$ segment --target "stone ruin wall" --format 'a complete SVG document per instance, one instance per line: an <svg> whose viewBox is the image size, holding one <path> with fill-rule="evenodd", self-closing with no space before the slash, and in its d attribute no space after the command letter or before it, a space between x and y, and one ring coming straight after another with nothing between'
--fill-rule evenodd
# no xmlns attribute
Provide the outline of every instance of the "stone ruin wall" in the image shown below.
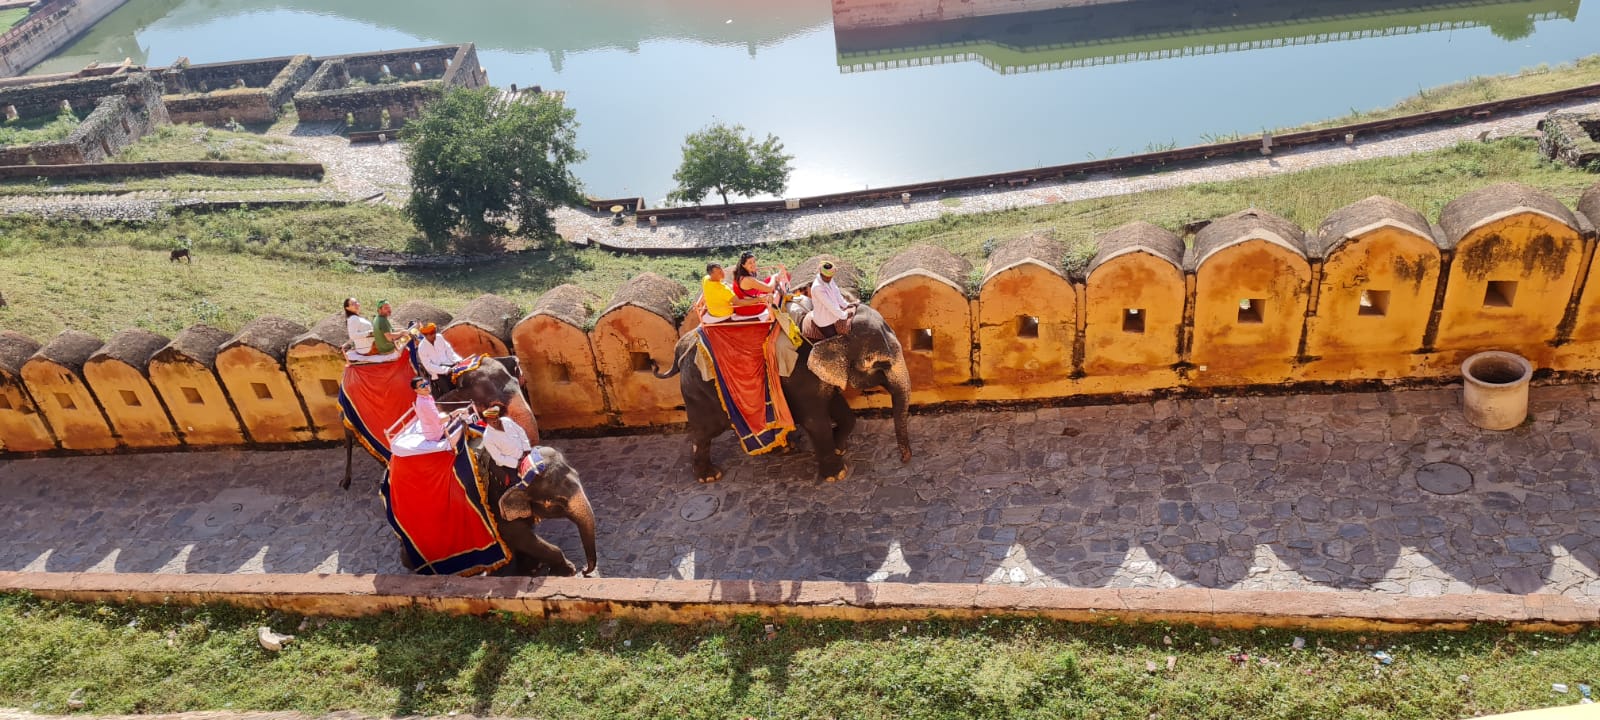
<svg viewBox="0 0 1600 720"><path fill-rule="evenodd" d="M167 109L174 123L197 123L220 127L232 121L247 124L270 123L278 120L282 108L311 77L317 68L316 62L308 55L169 68L162 73ZM236 86L242 80L244 87Z"/></svg>
<svg viewBox="0 0 1600 720"><path fill-rule="evenodd" d="M5 147L0 147L0 165L29 165L76 164L104 162L157 127L168 123L169 119L161 94L161 85L148 75L137 74L51 83L0 90L0 109L15 110L20 117L58 114L64 101L77 110L89 105L94 109L67 138L60 141Z"/></svg>
<svg viewBox="0 0 1600 720"><path fill-rule="evenodd" d="M486 85L486 75L479 65L474 44L469 44L320 58L322 64L294 97L297 112L302 121L344 122L351 115L359 125L379 126L384 110L388 111L391 125L396 127L419 114L423 106L440 96L446 89L456 87L474 88ZM419 75L425 79L383 84L375 84L386 66L393 76ZM349 86L355 77L373 84L356 87Z"/></svg>
<svg viewBox="0 0 1600 720"><path fill-rule="evenodd" d="M1448 204L1435 222L1386 197L1368 198L1336 212L1311 231L1261 211L1245 211L1211 222L1187 244L1165 229L1138 222L1097 237L1098 254L1085 270L1068 272L1049 238L1017 238L1001 245L981 268L930 245L907 248L880 268L870 302L894 328L912 369L913 403L1032 400L1221 388L1294 388L1298 383L1425 382L1455 377L1465 356L1490 348L1520 353L1542 371L1600 372L1600 282L1594 282L1597 236L1589 217L1600 215L1600 184L1586 191L1575 210L1536 190L1506 183L1470 193ZM675 316L672 298L689 296L691 283L644 272L605 303L570 285L550 290L516 324L500 321L515 311L504 299L482 297L442 327L464 353L509 347L520 359L534 410L545 429L646 426L683 421L676 379L655 380L649 365L671 363L675 341L694 324ZM271 344L256 339L248 363L229 360L241 338L197 326L154 356L146 372L166 407L186 410L207 404L235 433L189 438L182 423L174 424L173 446L284 441L287 437L338 439L321 411L338 388L328 370L339 365L337 322L310 331L277 320ZM83 379L109 423L82 439L37 433L59 391L13 378L0 414L0 442L4 448L89 447L110 431L119 446L120 393ZM30 356L41 343L0 332L0 360ZM252 394L250 404L204 394L209 383ZM404 313L444 320L449 314L415 301L401 305ZM849 394L857 407L884 407L886 396ZM269 423L255 413L263 398L281 399ZM494 319L467 317L485 307L501 309ZM300 408L319 408L315 421Z"/></svg>

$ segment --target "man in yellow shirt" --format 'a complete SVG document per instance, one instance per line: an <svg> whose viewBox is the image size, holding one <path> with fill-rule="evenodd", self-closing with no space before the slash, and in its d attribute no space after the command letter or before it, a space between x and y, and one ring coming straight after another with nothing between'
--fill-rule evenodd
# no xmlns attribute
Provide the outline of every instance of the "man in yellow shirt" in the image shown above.
<svg viewBox="0 0 1600 720"><path fill-rule="evenodd" d="M724 283L725 272L721 265L716 263L708 263L706 276L702 280L702 294L698 304L702 311L701 322L707 324L725 321L733 316L733 307L738 306L764 304L764 300L760 298L737 298L731 288Z"/></svg>

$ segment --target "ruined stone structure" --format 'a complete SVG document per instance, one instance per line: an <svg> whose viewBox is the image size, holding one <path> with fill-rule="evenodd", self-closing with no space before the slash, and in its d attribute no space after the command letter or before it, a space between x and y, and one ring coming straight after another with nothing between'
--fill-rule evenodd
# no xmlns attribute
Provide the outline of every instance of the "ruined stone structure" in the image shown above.
<svg viewBox="0 0 1600 720"><path fill-rule="evenodd" d="M1371 197L1337 210L1312 232L1258 209L1236 213L1201 228L1189 248L1174 233L1147 223L1132 223L1096 238L1097 253L1082 274L1065 272L1060 244L1032 235L1000 244L977 276L967 261L928 245L907 248L880 266L870 302L894 328L905 350L916 404L1126 394L1190 388L1292 387L1296 383L1425 380L1454 377L1465 357L1488 348L1515 352L1545 371L1600 372L1600 241L1590 218L1600 215L1600 184L1586 191L1575 210L1532 188L1506 183L1471 192L1444 206L1437 223L1389 198ZM14 333L0 333L0 447L10 454L48 449L105 450L135 443L128 428L147 423L151 442L168 442L155 407L164 405L184 445L302 442L340 437L335 404L343 320L334 316L310 331L278 318L260 318L236 336L197 325L149 356L147 375L159 403L144 390L138 362L161 338L142 333L118 334L104 351L96 338L69 331L45 347ZM509 339L535 412L545 426L567 428L636 427L683 421L676 381L655 379L651 370L671 363L675 343L694 323L679 321L691 289L648 271L622 286L607 304L571 285L552 289L508 330L517 309L503 299L487 295L464 308L459 319L420 301L398 306L393 322L431 321L484 348ZM844 290L862 296L856 269L835 258ZM859 407L884 406L882 393L849 397ZM794 276L803 281L813 275L820 256L799 265ZM114 362L115 375L84 368Z"/></svg>
<svg viewBox="0 0 1600 720"><path fill-rule="evenodd" d="M397 127L406 120L417 116L423 106L451 87L477 88L487 84L486 74L479 65L474 44L463 44L317 58L320 65L293 100L301 120L340 122L352 115L357 126L378 129L386 110L391 125Z"/></svg>
<svg viewBox="0 0 1600 720"><path fill-rule="evenodd" d="M199 123L218 126L234 121L245 124L274 122L278 118L282 109L313 74L317 66L309 55L197 65L176 65L161 72L165 103L173 123Z"/></svg>
<svg viewBox="0 0 1600 720"><path fill-rule="evenodd" d="M0 108L6 116L24 118L53 117L64 111L81 112L87 108L93 108L69 136L59 141L0 147L0 165L55 164L76 164L102 162L169 120L161 95L161 85L148 75L139 73L16 86L0 89Z"/></svg>
<svg viewBox="0 0 1600 720"><path fill-rule="evenodd" d="M1578 167L1588 167L1600 162L1600 114L1562 111L1555 111L1539 122L1541 152L1547 157Z"/></svg>

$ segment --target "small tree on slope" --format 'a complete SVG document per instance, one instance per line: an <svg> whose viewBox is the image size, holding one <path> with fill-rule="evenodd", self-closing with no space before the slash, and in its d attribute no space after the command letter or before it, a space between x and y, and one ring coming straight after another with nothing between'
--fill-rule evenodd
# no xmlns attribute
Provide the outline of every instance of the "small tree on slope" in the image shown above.
<svg viewBox="0 0 1600 720"><path fill-rule="evenodd" d="M791 170L790 162L794 156L784 154L782 142L770 134L761 143L745 132L743 126L715 123L686 137L683 146L683 162L673 177L678 187L668 195L670 199L696 203L714 190L727 205L729 192L747 197L761 194L780 195L784 192Z"/></svg>

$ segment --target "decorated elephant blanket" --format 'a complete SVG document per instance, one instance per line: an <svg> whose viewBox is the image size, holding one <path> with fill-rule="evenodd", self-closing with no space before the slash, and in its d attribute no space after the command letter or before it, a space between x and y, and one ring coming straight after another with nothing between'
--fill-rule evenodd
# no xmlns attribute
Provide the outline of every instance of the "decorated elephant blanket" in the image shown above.
<svg viewBox="0 0 1600 720"><path fill-rule="evenodd" d="M388 520L399 539L404 553L419 574L452 574L466 576L495 571L508 563L512 554L501 538L487 503L489 475L494 469L480 466L471 444L481 437L481 431L470 428L457 439L456 451L393 456L380 486Z"/></svg>
<svg viewBox="0 0 1600 720"><path fill-rule="evenodd" d="M783 393L775 350L777 341L789 342L775 323L724 323L700 327L696 330L698 351L703 362L713 369L711 380L743 450L748 454L759 455L787 445L787 434L794 430L794 423Z"/></svg>
<svg viewBox="0 0 1600 720"><path fill-rule="evenodd" d="M388 462L392 454L385 431L412 409L416 394L410 389L410 381L421 372L410 343L401 349L399 358L387 362L347 364L342 375L338 399L346 427L367 450L381 461Z"/></svg>

